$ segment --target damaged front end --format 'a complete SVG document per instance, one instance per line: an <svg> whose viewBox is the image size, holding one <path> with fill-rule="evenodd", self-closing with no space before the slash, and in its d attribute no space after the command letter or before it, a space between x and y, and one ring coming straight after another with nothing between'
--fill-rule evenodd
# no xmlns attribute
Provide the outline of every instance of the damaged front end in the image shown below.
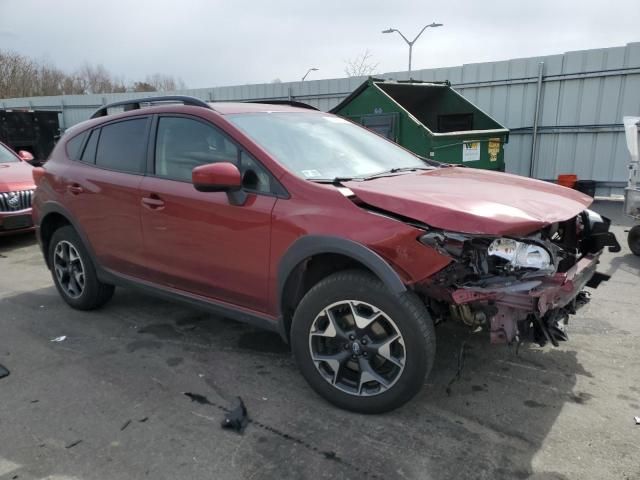
<svg viewBox="0 0 640 480"><path fill-rule="evenodd" d="M585 287L595 288L610 277L595 270L604 247L615 253L621 249L613 233L609 232L610 221L589 209L577 216L562 222L555 223L525 238L505 237L493 237L456 233L430 229L419 238L421 242L452 258L453 262L434 276L416 286L417 290L425 295L433 312L441 319L449 318L463 322L472 328L481 328L489 331L492 343L507 343L531 340L543 345L550 342L557 347L559 341L567 340L565 328L569 317L590 299Z"/></svg>

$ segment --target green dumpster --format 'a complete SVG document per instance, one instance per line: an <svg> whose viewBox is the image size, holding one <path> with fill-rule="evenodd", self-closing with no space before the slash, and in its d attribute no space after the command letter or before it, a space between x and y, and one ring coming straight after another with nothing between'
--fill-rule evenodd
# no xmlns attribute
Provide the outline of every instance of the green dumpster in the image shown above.
<svg viewBox="0 0 640 480"><path fill-rule="evenodd" d="M433 83L414 81L400 82L369 78L330 112L356 122L396 142L421 156L441 162L460 164L471 167L504 171L504 145L508 140L509 131L453 89L449 82Z"/></svg>

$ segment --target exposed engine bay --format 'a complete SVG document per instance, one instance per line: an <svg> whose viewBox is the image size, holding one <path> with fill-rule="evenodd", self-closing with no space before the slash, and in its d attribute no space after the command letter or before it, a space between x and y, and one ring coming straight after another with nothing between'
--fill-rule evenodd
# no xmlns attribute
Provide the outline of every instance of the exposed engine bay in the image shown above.
<svg viewBox="0 0 640 480"><path fill-rule="evenodd" d="M589 293L583 289L587 287L595 288L610 277L595 271L603 248L608 247L613 253L621 250L614 235L609 231L610 220L586 209L581 214L562 222L554 223L532 234L522 238L464 234L431 229L419 237L419 241L452 258L452 263L435 275L416 286L416 290L423 295L433 314L440 321L450 319L460 321L474 329L488 330L492 343L507 343L533 340L542 346L548 342L557 346L559 341L567 340L566 327L569 316L589 301Z"/></svg>

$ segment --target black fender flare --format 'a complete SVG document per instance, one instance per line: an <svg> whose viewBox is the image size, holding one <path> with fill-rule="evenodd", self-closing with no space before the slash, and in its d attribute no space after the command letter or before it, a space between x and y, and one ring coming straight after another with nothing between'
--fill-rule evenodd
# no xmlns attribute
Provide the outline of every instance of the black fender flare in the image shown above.
<svg viewBox="0 0 640 480"><path fill-rule="evenodd" d="M367 267L381 280L392 293L399 294L405 292L407 288L398 274L381 256L364 245L354 241L339 237L316 235L309 235L297 239L288 249L280 261L278 268L278 305L282 306L285 285L290 275L299 264L306 259L315 255L331 253L344 255L353 259Z"/></svg>

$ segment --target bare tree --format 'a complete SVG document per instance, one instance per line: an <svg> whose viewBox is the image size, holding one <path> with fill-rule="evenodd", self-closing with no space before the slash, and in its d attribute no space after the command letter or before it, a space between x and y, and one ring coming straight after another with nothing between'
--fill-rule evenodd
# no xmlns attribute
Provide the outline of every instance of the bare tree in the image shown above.
<svg viewBox="0 0 640 480"><path fill-rule="evenodd" d="M173 76L156 73L152 75L147 76L144 83L154 86L155 91L165 92L185 89L186 87L182 79L178 78L174 78Z"/></svg>
<svg viewBox="0 0 640 480"><path fill-rule="evenodd" d="M0 96L5 98L9 97L28 96L37 91L37 72L38 68L36 64L28 58L13 52L4 52L0 51Z"/></svg>
<svg viewBox="0 0 640 480"><path fill-rule="evenodd" d="M134 82L132 86L131 87L131 91L136 92L153 92L157 91L155 87L149 83L145 82Z"/></svg>
<svg viewBox="0 0 640 480"><path fill-rule="evenodd" d="M373 74L376 70L379 64L380 63L373 63L372 59L373 55L368 49L362 53L351 59L345 60L345 73L348 77L363 76L367 76Z"/></svg>
<svg viewBox="0 0 640 480"><path fill-rule="evenodd" d="M81 67L76 74L84 86L85 93L112 93L114 88L112 76L103 65L97 65L95 66L85 62Z"/></svg>
<svg viewBox="0 0 640 480"><path fill-rule="evenodd" d="M0 98L71 94L106 93L116 93L130 91L142 92L151 91L169 91L187 89L185 83L179 78L158 73L149 76L143 81L136 81L126 85L124 78L112 75L104 66L85 63L76 71L69 74L51 64L38 62L14 52L0 50Z"/></svg>

